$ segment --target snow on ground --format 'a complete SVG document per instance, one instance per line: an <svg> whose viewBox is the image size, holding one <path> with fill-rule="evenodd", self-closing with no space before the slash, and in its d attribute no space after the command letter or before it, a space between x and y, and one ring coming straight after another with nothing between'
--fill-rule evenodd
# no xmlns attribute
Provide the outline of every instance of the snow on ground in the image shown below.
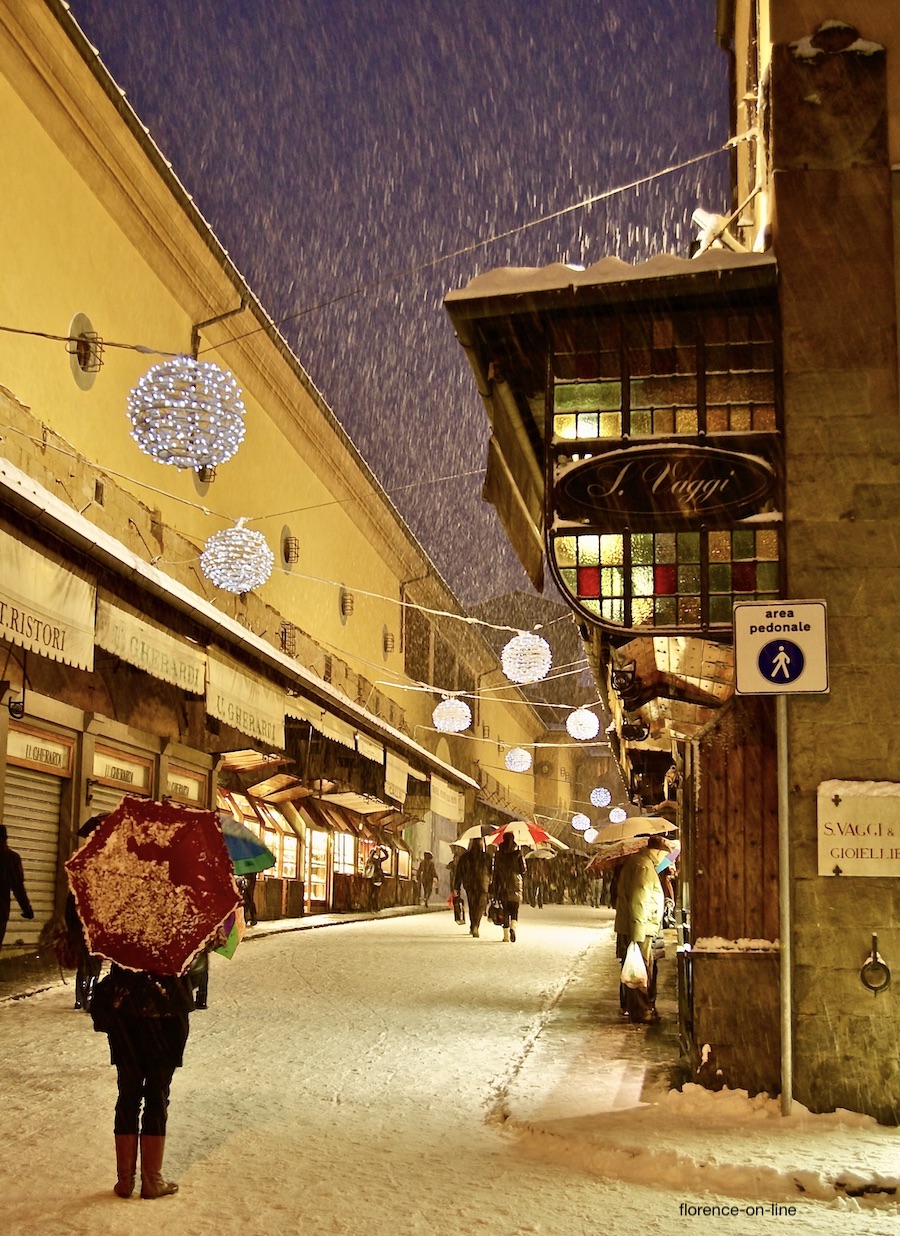
<svg viewBox="0 0 900 1236"><path fill-rule="evenodd" d="M247 940L230 963L213 956L209 1011L194 1014L185 1064L173 1083L165 1174L181 1182L179 1195L149 1203L115 1198L112 1126L115 1082L104 1039L72 1005L72 987L59 984L29 998L0 1003L0 1224L13 1236L127 1233L341 1236L470 1236L483 1230L495 1236L585 1236L603 1231L756 1233L770 1231L886 1236L900 1231L900 1208L889 1194L847 1195L870 1185L893 1187L898 1169L898 1133L851 1114L779 1117L777 1103L736 1093L668 1092L660 1061L672 1042L672 995L662 998L663 1026L649 1030L619 1023L609 912L549 906L542 913L524 908L520 940L505 946L489 925L475 941L445 913L388 918Z"/></svg>

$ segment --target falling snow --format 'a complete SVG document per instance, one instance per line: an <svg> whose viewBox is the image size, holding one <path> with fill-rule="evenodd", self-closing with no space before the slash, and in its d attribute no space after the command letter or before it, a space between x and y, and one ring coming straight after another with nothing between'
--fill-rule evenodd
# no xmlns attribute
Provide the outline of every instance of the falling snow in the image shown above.
<svg viewBox="0 0 900 1236"><path fill-rule="evenodd" d="M638 262L665 251L687 256L693 208L727 209L727 154L487 245L481 242L589 197L724 145L727 134L727 60L714 41L716 0L490 0L370 0L116 0L71 0L73 13L225 246L436 564L464 602L517 589L532 591L492 510L480 500L489 425L442 305L443 296L480 272L501 266L588 265L607 255Z"/></svg>

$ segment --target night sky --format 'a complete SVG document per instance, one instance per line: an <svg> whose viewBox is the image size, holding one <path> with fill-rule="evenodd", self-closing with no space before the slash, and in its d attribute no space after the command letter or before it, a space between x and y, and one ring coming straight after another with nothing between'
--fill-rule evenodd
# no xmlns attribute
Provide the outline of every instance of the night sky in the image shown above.
<svg viewBox="0 0 900 1236"><path fill-rule="evenodd" d="M286 338L439 569L467 604L515 588L532 591L490 506L480 500L489 424L442 304L444 294L484 270L506 265L589 264L609 255L638 262L664 250L687 256L694 207L723 211L727 203L727 154L412 274L395 275L711 149L727 141L727 61L714 40L714 0L192 0L71 0L71 10L245 278L277 322ZM422 485L421 480L478 473Z"/></svg>

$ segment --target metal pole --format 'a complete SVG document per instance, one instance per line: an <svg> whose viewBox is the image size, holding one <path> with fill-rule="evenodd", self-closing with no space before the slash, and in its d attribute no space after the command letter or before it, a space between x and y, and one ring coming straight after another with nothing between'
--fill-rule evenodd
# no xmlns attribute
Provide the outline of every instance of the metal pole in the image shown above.
<svg viewBox="0 0 900 1236"><path fill-rule="evenodd" d="M787 723L787 696L779 693L776 697L776 725L778 804L779 903L781 1042L781 1111L783 1116L790 1115L792 1107L792 962L791 939L788 748Z"/></svg>

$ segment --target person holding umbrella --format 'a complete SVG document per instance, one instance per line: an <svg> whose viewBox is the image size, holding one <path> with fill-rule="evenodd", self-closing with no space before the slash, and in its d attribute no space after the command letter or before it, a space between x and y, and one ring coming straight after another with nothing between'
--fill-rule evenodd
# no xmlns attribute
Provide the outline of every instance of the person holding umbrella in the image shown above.
<svg viewBox="0 0 900 1236"><path fill-rule="evenodd" d="M96 985L89 1009L95 1030L108 1036L111 1063L116 1067L118 1087L114 1124L117 1170L115 1194L124 1199L133 1193L140 1149L141 1198L154 1199L174 1194L179 1187L162 1176L170 1087L176 1068L182 1066L193 1000L188 969L193 958L213 939L241 903L221 825L214 812L127 797L91 833L84 846L66 862L68 878L89 951L112 962L110 974Z"/></svg>
<svg viewBox="0 0 900 1236"><path fill-rule="evenodd" d="M503 910L503 942L515 942L519 907L523 894L526 865L524 857L512 831L506 831L501 839L494 861L490 889L491 895L501 903Z"/></svg>
<svg viewBox="0 0 900 1236"><path fill-rule="evenodd" d="M465 888L468 905L470 925L470 934L474 937L479 937L480 923L487 907L491 873L491 863L482 837L473 837L469 842L468 849L464 851L455 864L454 879L454 892L458 894L461 887Z"/></svg>

